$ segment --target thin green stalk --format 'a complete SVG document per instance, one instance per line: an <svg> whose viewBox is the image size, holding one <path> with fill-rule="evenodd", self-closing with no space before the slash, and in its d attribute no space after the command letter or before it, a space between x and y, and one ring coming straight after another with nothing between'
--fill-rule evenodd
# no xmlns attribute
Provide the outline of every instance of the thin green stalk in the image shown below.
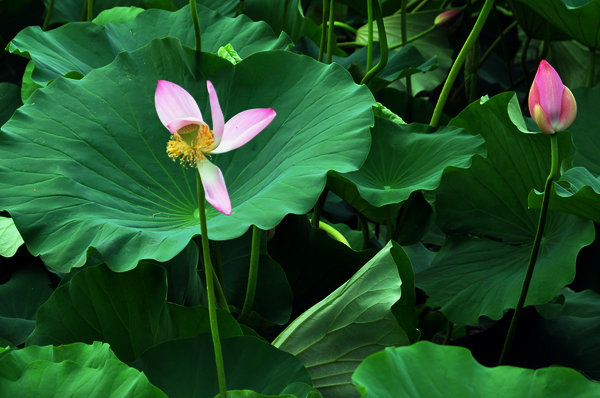
<svg viewBox="0 0 600 398"><path fill-rule="evenodd" d="M468 53L477 39L494 4L494 0L486 0L472 30L459 53L453 65L445 82L441 93L434 110L432 118L430 122L430 126L437 127L442 114L443 108L448 98L449 94Z"/></svg>
<svg viewBox="0 0 600 398"><path fill-rule="evenodd" d="M350 41L352 42L341 42L337 43L338 48L339 47L343 47L354 46L364 47L365 45L364 43L360 43L355 41Z"/></svg>
<svg viewBox="0 0 600 398"><path fill-rule="evenodd" d="M389 47L389 50L392 50L401 47L414 41L426 35L435 30L435 26L433 24L432 26L425 30L407 39L405 43L401 42L403 41L394 44Z"/></svg>
<svg viewBox="0 0 600 398"><path fill-rule="evenodd" d="M356 35L358 31L357 30L357 29L345 23L338 21L334 21L334 27L339 27L344 29L354 35Z"/></svg>
<svg viewBox="0 0 600 398"><path fill-rule="evenodd" d="M327 197L328 193L329 192L327 188L325 188L319 197L317 201L314 206L313 214L311 218L311 224L313 228L319 228L319 223L321 215L321 212Z"/></svg>
<svg viewBox="0 0 600 398"><path fill-rule="evenodd" d="M55 0L50 0L49 3L46 15L43 23L42 30L46 31L49 25L50 21L52 15L55 2Z"/></svg>
<svg viewBox="0 0 600 398"><path fill-rule="evenodd" d="M402 0L401 5L401 42L404 47L407 43L408 38L407 33L407 24L406 20L407 8L407 0ZM406 78L406 83L407 103L407 108L405 114L405 118L409 121L412 119L411 114L411 102L412 92L412 78L410 74ZM413 11L415 12L429 0L425 0L417 6ZM391 234L390 237L391 240Z"/></svg>
<svg viewBox="0 0 600 398"><path fill-rule="evenodd" d="M319 49L318 61L322 63L325 46L327 22L328 12L329 0L323 0L322 13L321 35Z"/></svg>
<svg viewBox="0 0 600 398"><path fill-rule="evenodd" d="M194 28L195 45L195 49L198 54L202 51L201 34L200 25L197 11L196 0L190 0L190 8L191 16Z"/></svg>
<svg viewBox="0 0 600 398"><path fill-rule="evenodd" d="M531 38L528 34L525 42L523 51L521 57L521 64L524 74L525 77L527 81L530 81L530 72L527 66L527 53L528 53L531 41Z"/></svg>
<svg viewBox="0 0 600 398"><path fill-rule="evenodd" d="M367 15L368 23L367 21L368 31L368 42L367 53L366 70L368 71L372 68L373 48L373 13L372 0L367 0Z"/></svg>
<svg viewBox="0 0 600 398"><path fill-rule="evenodd" d="M199 173L196 173L198 204L203 256L203 261L205 272L205 276L207 291L210 328L214 350L217 373L220 395L221 398L227 398L227 391L224 365L218 326L216 307L214 272L211 261L205 209L205 194Z"/></svg>
<svg viewBox="0 0 600 398"><path fill-rule="evenodd" d="M216 297L216 301L220 308L221 308L227 311L227 312L231 313L229 308L223 288L221 284L218 279L217 275L214 269L213 270L214 282Z"/></svg>
<svg viewBox="0 0 600 398"><path fill-rule="evenodd" d="M377 22L378 33L380 46L380 58L378 63L366 73L361 82L361 84L367 85L374 76L386 66L388 59L388 50L387 37L383 20L381 6L379 0L375 0L375 3L373 9L375 18Z"/></svg>
<svg viewBox="0 0 600 398"><path fill-rule="evenodd" d="M442 345L447 345L452 335L454 323L451 321L449 321L447 332L443 342Z"/></svg>
<svg viewBox="0 0 600 398"><path fill-rule="evenodd" d="M251 250L250 265L245 298L242 310L239 317L239 320L243 320L247 318L253 306L255 295L258 276L258 272L260 253L260 249L262 234L262 230L255 225L253 225Z"/></svg>
<svg viewBox="0 0 600 398"><path fill-rule="evenodd" d="M238 5L236 13L238 15L240 15L244 13L245 5L244 0L240 0L238 4Z"/></svg>
<svg viewBox="0 0 600 398"><path fill-rule="evenodd" d="M481 66L486 60L495 48L497 45L501 43L503 37L507 34L514 28L518 26L518 22L514 20L514 22L507 26L488 48L481 57L479 61L479 65Z"/></svg>
<svg viewBox="0 0 600 398"><path fill-rule="evenodd" d="M87 10L86 21L91 22L93 18L94 2L93 0L87 0Z"/></svg>
<svg viewBox="0 0 600 398"><path fill-rule="evenodd" d="M214 260L213 268L215 269L215 274L220 284L224 286L224 276L222 268L222 259L219 242L214 240L210 242L211 252L213 255L212 257Z"/></svg>
<svg viewBox="0 0 600 398"><path fill-rule="evenodd" d="M416 12L423 7L430 1L428 0L423 0L420 4L415 7L411 12L412 13Z"/></svg>
<svg viewBox="0 0 600 398"><path fill-rule="evenodd" d="M593 86L594 82L595 72L596 56L595 49L590 49L590 62L588 74L586 82L586 87L590 88Z"/></svg>
<svg viewBox="0 0 600 398"><path fill-rule="evenodd" d="M559 173L558 148L557 134L551 135L551 168L544 187L542 203L540 211L537 229L532 248L528 265L520 294L509 328L507 335L498 364L499 365L505 364L515 335L519 319L526 299L540 247L545 225L552 184L555 178L557 178Z"/></svg>
<svg viewBox="0 0 600 398"><path fill-rule="evenodd" d="M80 19L80 21L86 21L87 17L88 1L86 0L84 0L83 4L82 11Z"/></svg>
<svg viewBox="0 0 600 398"><path fill-rule="evenodd" d="M285 26L285 22L287 18L287 13L289 2L289 0L284 0L284 4L283 9L282 18L280 27L279 32L283 31Z"/></svg>
<svg viewBox="0 0 600 398"><path fill-rule="evenodd" d="M367 248L369 243L370 237L369 227L366 218L363 214L359 213L358 214L358 222L362 232L362 239L361 250L363 250Z"/></svg>
<svg viewBox="0 0 600 398"><path fill-rule="evenodd" d="M505 34L501 27L501 23L497 6L494 9L494 18L496 22L497 29L499 33L499 36L502 49L502 53L507 70L507 73L510 85L513 85L514 81L512 71L511 58L507 50L505 43ZM518 23L515 20L513 23L514 24Z"/></svg>
<svg viewBox="0 0 600 398"><path fill-rule="evenodd" d="M330 0L329 9L328 37L327 40L327 48L326 63L331 65L333 53L333 47L335 42L334 23L334 0Z"/></svg>

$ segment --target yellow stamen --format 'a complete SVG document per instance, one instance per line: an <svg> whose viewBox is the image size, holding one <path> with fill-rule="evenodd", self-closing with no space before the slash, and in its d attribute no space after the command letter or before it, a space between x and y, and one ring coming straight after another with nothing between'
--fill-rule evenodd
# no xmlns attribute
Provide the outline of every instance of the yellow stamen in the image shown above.
<svg viewBox="0 0 600 398"><path fill-rule="evenodd" d="M181 162L184 166L189 165L194 166L214 149L214 133L205 123L191 124L181 127L176 133L172 135L167 145L167 154L174 160L179 157Z"/></svg>

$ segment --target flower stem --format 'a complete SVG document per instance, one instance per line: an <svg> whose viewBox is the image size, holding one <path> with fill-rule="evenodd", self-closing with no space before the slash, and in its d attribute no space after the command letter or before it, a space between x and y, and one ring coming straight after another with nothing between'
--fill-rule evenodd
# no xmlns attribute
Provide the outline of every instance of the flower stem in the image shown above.
<svg viewBox="0 0 600 398"><path fill-rule="evenodd" d="M361 84L367 85L374 76L386 66L388 59L388 50L387 37L384 24L382 15L381 6L379 0L375 0L375 3L373 7L374 15L377 22L377 26L380 46L380 58L378 63L366 73L361 82Z"/></svg>
<svg viewBox="0 0 600 398"><path fill-rule="evenodd" d="M313 214L311 220L311 224L313 228L319 228L319 224L321 215L321 212L327 197L329 191L328 190L326 186L323 191L320 195L317 201L314 206Z"/></svg>
<svg viewBox="0 0 600 398"><path fill-rule="evenodd" d="M595 70L596 56L595 49L590 48L590 62L587 79L586 82L586 87L590 88L593 86L595 74Z"/></svg>
<svg viewBox="0 0 600 398"><path fill-rule="evenodd" d="M227 398L227 391L223 358L219 333L216 309L216 301L213 275L214 271L212 267L209 244L205 208L205 193L199 173L196 173L198 204L201 233L203 257L207 290L210 327L215 357L220 396L222 398Z"/></svg>
<svg viewBox="0 0 600 398"><path fill-rule="evenodd" d="M322 10L322 14L321 35L319 49L318 61L322 63L325 46L326 40L326 30L327 24L329 0L323 0Z"/></svg>
<svg viewBox="0 0 600 398"><path fill-rule="evenodd" d="M252 308L254 301L257 283L260 253L260 249L262 234L262 230L255 225L253 225L250 263L246 294L242 310L239 317L239 320L243 320L247 318Z"/></svg>
<svg viewBox="0 0 600 398"><path fill-rule="evenodd" d="M195 46L196 53L200 53L202 50L200 25L197 11L196 0L190 0L190 8L191 16L194 28Z"/></svg>
<svg viewBox="0 0 600 398"><path fill-rule="evenodd" d="M366 218L363 214L359 212L358 215L358 223L361 229L362 235L362 239L361 250L365 250L368 246L370 238L370 234L368 222Z"/></svg>
<svg viewBox="0 0 600 398"><path fill-rule="evenodd" d="M333 53L333 47L335 42L334 27L334 0L330 0L329 9L328 35L327 42L327 50L326 63L331 65Z"/></svg>
<svg viewBox="0 0 600 398"><path fill-rule="evenodd" d="M540 211L537 229L532 248L529 261L526 272L521 291L509 328L507 335L498 364L501 365L505 364L515 335L519 319L522 312L532 277L540 247L545 225L552 184L554 179L558 177L559 170L557 134L551 135L551 168L544 187L542 203Z"/></svg>
<svg viewBox="0 0 600 398"><path fill-rule="evenodd" d="M401 42L404 47L407 43L408 36L407 35L407 24L406 20L407 8L407 0L402 0L401 5ZM412 118L411 113L411 108L412 100L411 102L412 90L412 79L410 73L406 78L406 84L407 104L406 102L407 108L405 114L406 120L410 121ZM420 5L416 7L413 11L414 12L419 9L419 6L424 5L428 0L424 0ZM391 235L389 235L389 236L391 240Z"/></svg>
<svg viewBox="0 0 600 398"><path fill-rule="evenodd" d="M46 31L49 25L50 21L52 15L55 2L55 0L50 0L49 3L46 15L43 23L42 30Z"/></svg>
<svg viewBox="0 0 600 398"><path fill-rule="evenodd" d="M441 117L443 108L448 98L451 88L457 77L467 55L478 38L481 31L489 15L494 3L494 0L486 0L472 30L469 35L452 66L434 110L432 118L429 124L433 127L437 127Z"/></svg>
<svg viewBox="0 0 600 398"><path fill-rule="evenodd" d="M87 22L91 22L93 18L94 2L93 0L87 0L85 9L86 11L86 15L85 19Z"/></svg>
<svg viewBox="0 0 600 398"><path fill-rule="evenodd" d="M366 70L368 71L372 68L373 48L373 15L372 0L367 0L367 16L368 36L367 40L368 44L367 51Z"/></svg>

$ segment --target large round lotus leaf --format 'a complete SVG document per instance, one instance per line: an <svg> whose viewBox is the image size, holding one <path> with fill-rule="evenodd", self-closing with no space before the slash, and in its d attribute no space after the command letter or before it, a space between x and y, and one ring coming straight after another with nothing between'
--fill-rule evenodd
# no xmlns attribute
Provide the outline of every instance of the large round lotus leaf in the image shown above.
<svg viewBox="0 0 600 398"><path fill-rule="evenodd" d="M146 375L152 383L167 393L170 398L205 397L214 397L218 392L218 385L212 340L209 333L202 333L195 337L186 339L172 340L151 348L145 352L132 365ZM265 394L272 395L298 391L294 386L301 382L304 386L303 390L313 390L310 376L298 358L277 348L265 341L252 336L239 336L222 339L222 349L227 387L233 390L250 389Z"/></svg>
<svg viewBox="0 0 600 398"><path fill-rule="evenodd" d="M196 98L208 122L210 114L205 80L210 78L217 90L226 120L246 108L273 107L278 115L267 128L242 148L211 158L223 171L233 206L233 214L227 217L208 206L208 226L210 239L225 240L241 236L252 223L265 230L274 227L287 213L304 213L312 207L324 186L328 169L343 172L357 170L369 150L374 100L367 87L355 85L346 71L338 65L324 65L304 56L281 51L254 54L235 66L213 54L203 54L198 67L194 51L182 47L176 39L155 40L139 51L121 53L112 65L91 72L81 80L59 79L47 88L38 90L4 127L0 139L0 208L9 210L31 253L41 255L47 266L64 271L84 263L88 249L94 246L113 270L131 270L140 259L168 260L180 252L199 230L194 169L183 167L169 158L165 151L170 134L159 121L154 106L154 92L158 79L173 81L184 87Z"/></svg>
<svg viewBox="0 0 600 398"><path fill-rule="evenodd" d="M296 319L273 341L273 345L298 357L310 372L314 385L324 394L329 397L351 397L354 389L351 383L351 374L361 361L369 355L387 346L396 345L405 345L410 343L407 333L411 334L413 341L419 337L415 327L416 323L414 289L412 282L412 269L410 261L400 246L392 241L345 283L324 299L306 311Z"/></svg>
<svg viewBox="0 0 600 398"><path fill-rule="evenodd" d="M536 370L505 366L491 368L480 365L464 347L443 346L423 341L413 345L404 347L391 347L370 356L355 371L352 378L363 398L401 397L420 398L442 398L451 397L472 398L487 397L536 398L553 397L557 398L588 397L600 397L600 384L594 382L572 369L560 367L551 367Z"/></svg>
<svg viewBox="0 0 600 398"><path fill-rule="evenodd" d="M5 397L33 397L42 398L63 397L118 398L135 398L139 397L156 398L166 398L165 394L150 383L144 374L119 361L107 343L94 342L90 345L78 343L56 347L50 346L30 346L22 349L10 351L0 358L0 390Z"/></svg>
<svg viewBox="0 0 600 398"><path fill-rule="evenodd" d="M183 44L190 47L195 47L194 31L192 27L189 6L174 12L153 9L143 12L134 19L129 21L107 24L103 26L93 23L70 23L50 31L43 31L36 25L23 30L9 43L8 52L28 55L34 62L35 68L32 74L33 82L43 85L56 78L74 71L85 75L90 71L110 63L119 52L135 50L147 44L153 39L171 36L180 39ZM266 23L252 22L246 15L235 18L224 17L216 12L202 6L198 6L200 24L202 28L202 41L203 51L216 53L221 46L231 44L242 58L256 52L277 49L286 49L291 40L284 34L277 38Z"/></svg>
<svg viewBox="0 0 600 398"><path fill-rule="evenodd" d="M568 213L575 214L595 221L600 223L600 177L594 177L586 168L580 167L571 168L561 176L560 180L553 185L552 190L552 195L549 204L549 208L553 210ZM529 205L533 208L540 208L542 200L543 194L537 191L532 191L529 196Z"/></svg>
<svg viewBox="0 0 600 398"><path fill-rule="evenodd" d="M420 190L432 190L438 187L445 168L450 166L459 167L470 167L472 156L476 154L485 155L484 141L481 136L474 136L457 127L445 127L432 134L428 126L419 124L399 125L389 121L377 118L372 132L373 140L370 152L365 162L359 170L344 174L343 177L356 185L361 196L373 206L378 207L406 201L412 192Z"/></svg>
<svg viewBox="0 0 600 398"><path fill-rule="evenodd" d="M447 170L437 191L436 204L438 223L450 237L435 258L431 266L416 275L417 286L426 291L430 307L438 307L452 321L461 324L476 325L481 315L499 320L507 309L515 307L523 281L536 231L540 211L527 208L528 194L533 189L541 190L550 168L550 138L543 134L523 134L510 120L508 109L519 106L513 93L503 93L489 100L473 103L450 123L473 133L479 133L485 138L488 151L487 160L475 155L470 169L451 169ZM537 262L525 305L546 303L574 278L577 254L582 247L592 242L594 236L593 223L578 217L549 211ZM566 132L557 136L560 156L567 157L572 150L570 135Z"/></svg>
<svg viewBox="0 0 600 398"><path fill-rule="evenodd" d="M28 345L62 344L76 342L104 341L109 343L116 355L123 361L132 361L149 348L166 341L191 337L210 330L207 308L202 306L186 307L167 302L167 285L165 271L158 265L142 263L135 269L127 272L113 272L103 265L87 267L79 271L67 282L58 287L36 313L35 329L27 341ZM238 324L229 313L223 310L217 310L219 330L222 337L238 336L242 333Z"/></svg>
<svg viewBox="0 0 600 398"><path fill-rule="evenodd" d="M92 15L96 16L103 11L114 7L123 6L154 7L174 10L180 8L185 5L189 4L189 0L95 0L93 4L94 11ZM80 0L63 0L55 2L50 23L73 21L81 21L82 7L84 3ZM222 15L234 16L240 0L222 0L218 1L210 0L197 0L197 3L218 11ZM48 9L49 0L44 0L44 4Z"/></svg>
<svg viewBox="0 0 600 398"><path fill-rule="evenodd" d="M577 102L578 114L574 122L568 129L572 134L577 151L573 162L575 166L583 166L596 176L600 176L600 158L598 154L600 153L600 134L598 134L598 105L600 102L600 84L592 88L582 88L574 89L573 92Z"/></svg>
<svg viewBox="0 0 600 398"><path fill-rule="evenodd" d="M599 48L600 44L600 1L596 0L516 0L528 5L552 24L558 26L571 37L591 48Z"/></svg>

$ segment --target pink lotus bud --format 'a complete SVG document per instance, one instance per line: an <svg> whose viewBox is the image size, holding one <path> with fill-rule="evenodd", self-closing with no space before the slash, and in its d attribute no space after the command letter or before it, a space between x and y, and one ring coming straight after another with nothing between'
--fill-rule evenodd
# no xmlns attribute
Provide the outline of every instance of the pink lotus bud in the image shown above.
<svg viewBox="0 0 600 398"><path fill-rule="evenodd" d="M434 21L434 25L439 28L442 27L447 27L452 25L458 18L463 11L459 9L455 9L453 10L449 10L441 13L436 17Z"/></svg>
<svg viewBox="0 0 600 398"><path fill-rule="evenodd" d="M575 99L570 89L563 84L560 77L553 67L547 61L543 60L540 63L529 93L528 103L530 114L542 132L548 134L554 134L555 132L564 130L572 124L577 114L577 107Z"/></svg>

